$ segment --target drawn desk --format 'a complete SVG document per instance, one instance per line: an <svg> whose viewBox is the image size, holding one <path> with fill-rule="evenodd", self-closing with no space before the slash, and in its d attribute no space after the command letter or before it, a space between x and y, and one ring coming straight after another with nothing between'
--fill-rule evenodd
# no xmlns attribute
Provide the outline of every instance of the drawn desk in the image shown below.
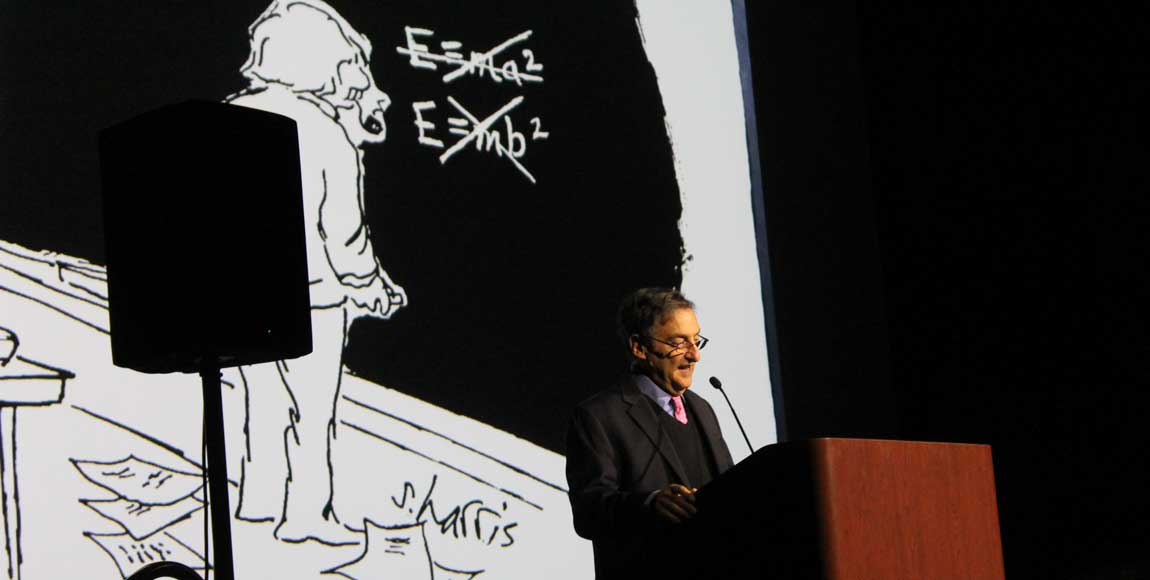
<svg viewBox="0 0 1150 580"><path fill-rule="evenodd" d="M17 467L16 412L19 407L32 406L43 406L59 403L63 398L65 381L75 376L70 372L17 356L0 367L0 457L0 488L3 498L0 515L3 520L4 536L3 549L5 558L0 567L9 580L19 580L22 555L20 544L20 515Z"/></svg>

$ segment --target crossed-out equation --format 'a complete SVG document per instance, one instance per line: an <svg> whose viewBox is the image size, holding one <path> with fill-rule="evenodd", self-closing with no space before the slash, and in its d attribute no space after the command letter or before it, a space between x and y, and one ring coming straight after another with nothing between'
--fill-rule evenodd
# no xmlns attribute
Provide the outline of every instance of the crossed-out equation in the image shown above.
<svg viewBox="0 0 1150 580"><path fill-rule="evenodd" d="M441 165L470 144L477 151L506 159L534 185L537 181L522 161L530 142L546 140L549 136L538 116L529 118L529 128L517 129L512 113L526 101L523 95L515 96L497 110L482 118L471 112L452 95L445 96L446 120L437 115L441 107L434 99L413 102L414 123L418 132L419 145L443 150L439 157ZM439 42L439 53L429 47L435 32L429 29L405 27L406 45L396 47L398 52L409 57L408 62L412 68L437 71L442 67L450 70L443 75L442 82L448 84L464 76L485 79L497 84L509 83L518 88L543 82L543 65L537 61L534 52L525 47L517 55L507 56L509 49L526 42L532 35L530 29L518 34L485 51L472 51L465 59L461 42L453 40ZM458 137L447 146L438 127L445 122L447 135Z"/></svg>
<svg viewBox="0 0 1150 580"><path fill-rule="evenodd" d="M497 64L497 58L501 58L501 54L512 46L525 42L533 34L530 29L508 39L486 51L471 51L469 57L465 59L462 50L462 43L454 40L439 42L441 53L432 52L429 45L419 42L418 37L430 37L434 35L433 30L419 28L405 27L406 46L396 47L399 53L409 56L409 64L414 68L430 70L438 70L440 63L455 69L442 77L443 83L450 83L464 75L490 78L493 82L500 83L508 81L520 86L526 83L543 83L543 65L536 62L534 52L530 49L523 49L520 53L524 62L521 70L518 60L514 57L504 59L501 65Z"/></svg>
<svg viewBox="0 0 1150 580"><path fill-rule="evenodd" d="M461 137L439 155L439 162L443 164L470 143L474 143L475 151L492 152L497 156L508 159L533 185L537 180L519 160L526 154L528 141L545 140L550 135L542 129L541 120L536 116L529 121L533 128L528 136L515 128L509 113L526 100L523 96L516 97L491 114L481 120L469 111L453 97L449 96L445 99L461 116L447 117L448 133ZM445 142L430 135L438 126L424 117L425 113L437 109L436 101L414 102L415 124L419 133L418 142L422 145L441 149L445 149ZM501 125L495 126L501 120Z"/></svg>

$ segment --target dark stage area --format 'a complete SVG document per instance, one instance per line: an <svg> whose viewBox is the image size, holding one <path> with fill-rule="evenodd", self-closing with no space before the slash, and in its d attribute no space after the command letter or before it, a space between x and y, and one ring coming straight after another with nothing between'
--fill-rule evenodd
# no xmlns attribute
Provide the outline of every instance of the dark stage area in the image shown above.
<svg viewBox="0 0 1150 580"><path fill-rule="evenodd" d="M1135 129L1134 112L1145 99L1144 50L1131 15L1108 7L1035 8L984 2L946 6L908 2L817 7L748 2L759 129L764 151L764 173L786 433L792 439L833 435L992 444L1007 578L1125 579L1150 577L1150 500L1146 499L1144 410L1148 402L1147 259L1144 137ZM823 233L815 244L808 233Z"/></svg>

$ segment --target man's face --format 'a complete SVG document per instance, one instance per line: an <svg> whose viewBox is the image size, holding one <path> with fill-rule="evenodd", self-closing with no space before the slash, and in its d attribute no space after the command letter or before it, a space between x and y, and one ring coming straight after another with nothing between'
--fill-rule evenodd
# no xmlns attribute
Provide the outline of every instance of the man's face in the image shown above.
<svg viewBox="0 0 1150 580"><path fill-rule="evenodd" d="M699 339L700 329L694 310L680 307L655 324L649 331L648 337L631 337L632 354L642 361L648 375L660 387L674 396L680 395L691 386L695 365L701 360L700 352L693 343Z"/></svg>
<svg viewBox="0 0 1150 580"><path fill-rule="evenodd" d="M386 138L386 126L383 115L390 105L390 97L377 87L367 62L367 57L362 51L358 51L353 60L339 64L337 93L331 100L336 107L342 109L339 120L352 143L358 146L371 143L382 143Z"/></svg>

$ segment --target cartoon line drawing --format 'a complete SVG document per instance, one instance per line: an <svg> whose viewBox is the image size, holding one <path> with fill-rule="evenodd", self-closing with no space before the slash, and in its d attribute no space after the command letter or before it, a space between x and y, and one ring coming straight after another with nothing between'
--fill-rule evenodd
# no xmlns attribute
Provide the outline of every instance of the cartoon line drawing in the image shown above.
<svg viewBox="0 0 1150 580"><path fill-rule="evenodd" d="M203 486L203 473L192 473L142 460L132 455L116 461L105 462L71 459L72 464L85 479L116 496L110 499L82 499L81 503L122 528L120 533L85 533L86 537L97 543L115 562L122 576L126 577L143 565L159 560L176 561L195 569L207 569L207 564L199 554L168 531L174 525L189 518L205 505L197 494Z"/></svg>
<svg viewBox="0 0 1150 580"><path fill-rule="evenodd" d="M523 102L524 97L520 96L513 99L482 121L475 117L453 98L449 96L448 100L466 119L449 118L449 123L453 125L448 131L463 137L440 155L440 160L443 164L454 154L474 140L478 150L490 149L493 145L500 157L506 155L508 160L534 184L536 180L516 159L525 153L526 146L522 135L512 131L510 120L507 114ZM500 117L505 121L507 129L507 139L510 149L504 146L497 132L493 135L487 131ZM469 122L471 126L470 131L466 127ZM521 147L514 146L518 142Z"/></svg>
<svg viewBox="0 0 1150 580"><path fill-rule="evenodd" d="M448 133L462 137L447 148L443 140L430 135L437 125L425 118L425 113L438 107L434 100L412 102L418 144L444 150L438 157L441 165L473 141L477 152L494 151L496 156L505 158L534 185L537 181L530 171L518 160L526 154L528 142L547 139L550 133L542 130L542 122L539 117L530 118L530 123L534 129L528 136L514 128L510 112L524 102L525 97L520 94L481 121L450 94L446 99L459 115L447 118ZM405 31L406 46L396 46L397 53L409 56L409 64L415 69L438 70L440 63L455 67L454 71L445 74L442 80L446 84L464 75L489 76L496 84L508 81L522 87L524 82L541 83L543 65L535 61L535 53L530 49L522 49L525 72L521 72L514 57L507 59L502 66L495 66L495 58L511 46L524 42L532 36L532 31L528 30L516 35L485 52L471 52L470 59L463 59L462 44L458 41L440 41L442 55L432 52L429 46L420 42L418 37L430 37L435 34L433 30L406 26ZM503 120L503 132L492 126Z"/></svg>
<svg viewBox="0 0 1150 580"><path fill-rule="evenodd" d="M0 497L0 517L3 529L4 568L9 579L18 580L21 576L20 570L23 559L22 530L19 483L17 469L17 409L21 407L53 405L63 400L65 382L75 374L15 354L20 340L14 331L0 326Z"/></svg>
<svg viewBox="0 0 1150 580"><path fill-rule="evenodd" d="M389 529L430 525L423 537L434 578L473 578L481 572L525 565L521 543L536 544L552 534L568 532L561 518L551 519L566 510L566 488L562 485L561 464L539 464L541 457L523 453L513 436L478 432L476 423L342 371L340 398L341 447L352 447L334 461L351 481L365 482L347 513L346 533L361 546L327 547L350 566L353 556L336 550L358 549L360 564L335 571L329 564L311 569L363 580L407 567L407 560L368 555L389 545L383 539L364 548L371 532L367 519ZM182 375L144 375L112 368L108 352L89 351L96 356L81 367L105 377L65 405L51 418L34 418L33 423L52 423L51 429L101 433L65 447L77 451L47 463L64 462L81 485L64 488L75 503L95 519L77 521L80 539L97 545L123 578L156 559L178 561L198 570L207 568L202 547L203 497L199 476L204 471L198 455L199 430L184 434L163 430L170 418L144 427L137 425L151 412L148 395L154 385L188 382L185 396L192 402L201 397L194 383ZM102 302L103 267L50 252L30 250L0 242L0 299L24 326L46 324L46 315L71 328L66 341L93 340L106 349L107 308ZM107 382L109 374L137 377L146 390L117 391ZM246 393L236 385L225 384L226 407L242 412ZM370 465L396 465L385 482L371 483L377 475ZM126 408L110 413L126 391L143 398ZM286 557L299 565L312 566L312 551ZM137 481L164 483L133 488L124 482L143 474ZM20 335L20 348L39 346L40 341ZM69 353L54 346L47 352L62 357ZM254 526L239 534L248 537L262 528ZM20 359L12 356L10 368Z"/></svg>
<svg viewBox="0 0 1150 580"><path fill-rule="evenodd" d="M85 479L115 495L114 499L86 499L80 501L104 517L118 524L136 540L145 539L156 532L188 517L203 506L203 501L194 495L202 488L202 473L191 473L139 459L132 454L122 459L108 462L72 459L72 463Z"/></svg>
<svg viewBox="0 0 1150 580"><path fill-rule="evenodd" d="M439 476L433 476L417 507L414 501L420 494L414 483L408 481L404 483L403 490L399 496L391 496L392 504L401 511L406 509L407 513L413 515L416 523L425 524L430 521L437 525L441 534L450 534L455 538L472 538L489 546L498 541L497 546L503 548L514 546L515 540L512 530L518 526L518 522L505 522L502 515L508 510L508 503L504 500L501 506L489 506L481 499L473 499L453 507L449 510L440 509L444 512L442 516L438 513L433 498Z"/></svg>
<svg viewBox="0 0 1150 580"><path fill-rule="evenodd" d="M423 523L394 526L382 526L366 518L364 524L366 535L361 553L354 559L329 570L324 574L337 574L353 580L365 580L380 577L380 570L387 570L397 578L417 580L472 580L485 570L466 571L454 569L435 562L428 547Z"/></svg>
<svg viewBox="0 0 1150 580"><path fill-rule="evenodd" d="M203 564L201 556L189 546L167 532L161 533L139 541L132 540L126 533L113 534L85 532L85 536L94 542L114 560L122 578L126 578L145 565L158 561L180 562L195 570L204 570L208 567Z"/></svg>
<svg viewBox="0 0 1150 580"><path fill-rule="evenodd" d="M322 0L275 0L247 29L252 52L240 70L248 85L225 101L290 116L299 126L308 242L315 352L306 358L225 370L225 411L229 413L229 443L238 566L271 562L284 577L399 577L416 561L421 578L518 577L555 559L548 547L567 543L582 549L566 522L567 504L560 456L512 434L355 375L341 364L349 326L358 316L388 319L409 303L404 289L392 281L374 252L364 214L364 146L386 141L384 115L392 102L371 77L371 43ZM65 361L66 370L50 367L57 383L82 377L31 412L21 412L22 466L4 449L8 578L18 578L23 560L29 577L62 570L103 570L125 577L155 560L177 561L205 572L211 569L202 535L204 515L198 384L184 375L145 375L114 367L111 361L105 267L49 250L33 250L0 240L0 326L0 353L10 371L31 357ZM524 151L512 137L494 141L497 133L516 134L507 113L524 101L521 96L501 113L481 121L453 98L441 104L452 113L443 126L467 140L479 150L507 156L531 180L531 174L517 161ZM14 484L18 470L23 482L38 481L24 497L33 526L21 528ZM63 550L76 555L67 561L45 556ZM412 547L405 559L394 554L399 544Z"/></svg>
<svg viewBox="0 0 1150 580"><path fill-rule="evenodd" d="M439 44L444 53L440 54L431 52L428 45L420 43L416 37L429 37L435 34L433 30L407 26L405 30L406 46L395 47L398 53L409 56L409 64L414 68L430 70L438 70L437 62L456 67L454 71L445 74L442 80L446 84L464 75L476 75L482 78L486 72L496 84L509 81L521 86L524 82L541 83L545 80L540 74L545 67L536 61L534 52L530 49L523 49L521 53L525 61L524 72L520 72L518 64L514 57L508 59L500 66L496 66L494 58L511 46L525 41L532 36L532 31L528 30L516 35L485 52L472 51L469 59L464 59L461 51L462 43L458 41L443 41Z"/></svg>
<svg viewBox="0 0 1150 580"><path fill-rule="evenodd" d="M447 100L462 117L448 117L448 133L462 137L438 156L441 165L473 141L476 151L487 152L494 150L496 156L507 158L532 184L536 184L536 179L519 160L527 153L528 137L515 129L509 113L523 103L525 97L518 95L482 121L469 111L452 96L448 96ZM434 101L419 101L412 104L418 135L417 141L422 145L442 149L446 146L443 141L428 135L437 125L424 117L424 112L434 110L437 106ZM530 120L535 129L530 136L531 141L547 139L550 134L541 130L541 121L536 117ZM503 132L493 126L499 120L503 120Z"/></svg>
<svg viewBox="0 0 1150 580"><path fill-rule="evenodd" d="M282 541L299 542L311 539L334 545L359 542L339 521L334 497L331 446L337 427L335 412L340 390L343 352L351 323L361 315L387 319L408 302L404 289L392 282L374 254L363 208L363 146L386 140L384 114L391 99L377 87L370 70L371 43L321 0L274 0L249 28L250 57L240 70L250 86L225 101L292 117L299 127L312 313L313 353L298 359L241 368L246 397L245 445L237 517L253 521L277 520L275 536Z"/></svg>
<svg viewBox="0 0 1150 580"><path fill-rule="evenodd" d="M0 288L14 295L48 308L105 335L109 334L107 315L107 276L103 266L96 265L84 260L47 251L33 251L0 239ZM55 300L39 296L41 289L51 290L48 296L61 298L70 305L62 308Z"/></svg>
<svg viewBox="0 0 1150 580"><path fill-rule="evenodd" d="M134 445L122 459L109 461L69 458L73 467L90 486L85 495L95 488L113 497L107 498L80 498L80 503L119 529L113 532L84 531L83 536L96 543L114 562L122 577L126 578L147 564L162 560L178 562L196 570L209 570L210 564L192 544L202 542L203 525L191 521L194 516L204 517L204 470L201 465L189 459L183 451L162 441L81 406L71 405L72 409L91 419L130 435ZM166 457L165 464L139 458L134 454L151 446L163 451L157 457ZM167 463L183 463L180 468Z"/></svg>
<svg viewBox="0 0 1150 580"><path fill-rule="evenodd" d="M0 367L6 366L15 355L19 345L19 340L17 335L12 331L6 328L0 327Z"/></svg>
<svg viewBox="0 0 1150 580"><path fill-rule="evenodd" d="M387 411L378 404L360 399L352 395L346 394L341 398L356 409L364 411L367 416L377 415L417 430L430 436L444 441L471 454L476 454L520 476L565 495L568 491L565 486L557 484L513 464L493 456L465 443L459 439L444 435L431 426L414 422ZM482 484L493 488L539 510L544 509L536 503L513 491L495 486L479 478L474 474L458 468L440 459L436 462ZM340 421L345 425L413 453L413 450L404 448L402 444L387 438L362 425L344 420ZM370 423L370 420L361 420L360 423Z"/></svg>

